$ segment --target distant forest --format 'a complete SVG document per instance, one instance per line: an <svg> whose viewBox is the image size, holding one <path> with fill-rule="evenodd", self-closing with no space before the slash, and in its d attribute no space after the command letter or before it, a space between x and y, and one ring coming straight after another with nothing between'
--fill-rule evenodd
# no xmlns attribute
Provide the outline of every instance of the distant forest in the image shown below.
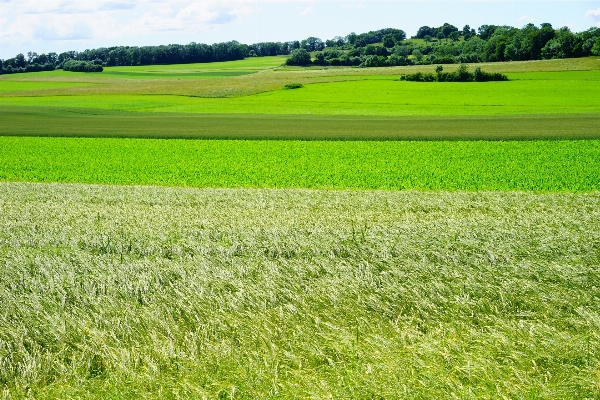
<svg viewBox="0 0 600 400"><path fill-rule="evenodd" d="M360 34L352 33L344 37L339 36L324 41L313 36L301 41L256 43L248 45L234 41L209 45L193 43L182 45L175 44L156 46L123 46L59 53L38 54L31 52L0 61L0 72L4 74L55 70L59 69L94 72L101 71L103 66L119 66L200 63L239 60L250 57L289 55L286 64L291 65L350 66L367 67L514 61L581 57L600 54L600 28L591 28L583 32L573 33L566 27L556 29L550 24L544 23L539 26L528 24L519 29L509 26L483 25L476 30L467 25L461 29L447 23L439 27L422 26L410 41L403 30L389 28Z"/></svg>

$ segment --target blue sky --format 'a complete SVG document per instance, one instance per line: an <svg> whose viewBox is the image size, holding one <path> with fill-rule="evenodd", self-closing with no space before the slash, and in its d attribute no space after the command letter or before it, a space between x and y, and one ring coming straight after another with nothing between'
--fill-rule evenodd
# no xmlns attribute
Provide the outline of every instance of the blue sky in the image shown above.
<svg viewBox="0 0 600 400"><path fill-rule="evenodd" d="M413 36L421 25L438 26L447 22L462 28L466 23L475 29L483 24L509 25L519 27L531 22L537 25L547 21L557 28L567 26L574 31L581 31L600 24L600 1L565 0L561 1L511 1L475 0L465 1L351 0L58 0L0 0L0 59L31 51L42 53L122 45L154 45L176 43L210 43L233 40L249 44L262 41L277 41L300 40L310 36L317 36L324 40L337 35L344 36L353 31L357 33L389 27L402 29Z"/></svg>

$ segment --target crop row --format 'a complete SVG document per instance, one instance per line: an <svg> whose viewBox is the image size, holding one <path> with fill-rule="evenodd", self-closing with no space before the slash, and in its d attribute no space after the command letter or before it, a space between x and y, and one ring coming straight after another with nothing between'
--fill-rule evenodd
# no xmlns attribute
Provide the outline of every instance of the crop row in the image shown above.
<svg viewBox="0 0 600 400"><path fill-rule="evenodd" d="M523 190L548 192L559 191L594 191L600 189L600 141L528 141L496 142L479 141L435 142L384 142L266 141L212 140L202 141L182 140L83 138L54 138L0 137L0 181L57 182L214 187L334 188L460 190Z"/></svg>

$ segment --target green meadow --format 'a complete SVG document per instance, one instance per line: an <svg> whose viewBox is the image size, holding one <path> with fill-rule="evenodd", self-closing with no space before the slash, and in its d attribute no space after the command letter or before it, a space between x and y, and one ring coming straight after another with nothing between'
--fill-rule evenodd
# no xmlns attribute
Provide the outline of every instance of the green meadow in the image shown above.
<svg viewBox="0 0 600 400"><path fill-rule="evenodd" d="M0 393L3 398L289 399L293 398L422 399L600 399L600 313L598 309L600 242L600 61L596 58L481 64L483 71L506 73L510 81L483 83L426 83L398 81L401 73L433 72L435 66L375 68L285 67L280 56L211 64L111 67L94 74L57 71L0 76ZM298 89L284 89L290 82L304 85Z"/></svg>
<svg viewBox="0 0 600 400"><path fill-rule="evenodd" d="M461 115L599 113L600 109L597 99L600 89L600 71L583 71L509 74L510 82L466 83L428 83L395 81L399 76L336 76L339 81L314 83L297 90L285 90L282 86L275 90L244 96L217 98L198 97L193 94L171 94L163 92L149 94L121 93L103 93L99 83L93 90L101 92L88 94L85 86L81 92L67 89L60 93L37 91L27 86L31 82L23 82L23 92L16 89L19 85L12 81L13 91L5 93L0 102L4 106L56 107L67 108L75 107L127 111L196 113L269 114L360 115L389 116L434 115L438 116ZM200 82L205 74L201 72L199 76Z"/></svg>

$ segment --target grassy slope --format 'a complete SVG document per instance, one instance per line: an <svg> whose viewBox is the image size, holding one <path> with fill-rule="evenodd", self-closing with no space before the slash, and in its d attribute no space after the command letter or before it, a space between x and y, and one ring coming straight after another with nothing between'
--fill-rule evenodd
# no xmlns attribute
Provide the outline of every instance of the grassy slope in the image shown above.
<svg viewBox="0 0 600 400"><path fill-rule="evenodd" d="M598 138L598 104L595 98L600 91L598 61L594 59L562 60L484 65L487 70L511 71L512 82L480 84L427 84L393 81L403 72L431 67L360 69L272 69L282 58L261 58L228 63L112 68L101 74L73 74L62 72L1 76L0 112L5 123L0 126L0 135L156 137L331 139L497 139ZM297 90L280 90L288 82L305 82L307 87ZM256 72L250 75L206 79L208 75ZM200 119L193 114L207 114ZM130 111L138 113L137 121ZM354 114L357 118L342 118Z"/></svg>
<svg viewBox="0 0 600 400"><path fill-rule="evenodd" d="M42 398L179 398L183 397L274 398L595 398L600 396L600 323L597 261L600 256L600 198L598 194L454 193L276 190L205 190L135 187L111 187L1 183L0 188L0 302L0 380L14 394Z"/></svg>
<svg viewBox="0 0 600 400"><path fill-rule="evenodd" d="M0 180L19 181L198 186L203 187L279 187L388 189L481 190L588 191L600 190L600 141L532 141L490 142L486 141L426 142L391 141L383 142L349 141L328 142L320 141L199 141L177 140L86 138L24 138L0 137Z"/></svg>
<svg viewBox="0 0 600 400"><path fill-rule="evenodd" d="M600 71L559 72L511 74L511 82L469 83L427 83L394 81L391 75L388 79L365 77L360 80L309 85L302 89L292 90L277 90L254 95L231 98L203 98L156 93L152 96L141 94L86 94L87 86L81 94L67 96L63 95L37 96L30 91L28 96L14 96L0 98L0 104L7 106L85 107L89 108L154 112L299 114L403 116L408 115L468 115L578 113L600 113L600 106L596 100L600 91Z"/></svg>

